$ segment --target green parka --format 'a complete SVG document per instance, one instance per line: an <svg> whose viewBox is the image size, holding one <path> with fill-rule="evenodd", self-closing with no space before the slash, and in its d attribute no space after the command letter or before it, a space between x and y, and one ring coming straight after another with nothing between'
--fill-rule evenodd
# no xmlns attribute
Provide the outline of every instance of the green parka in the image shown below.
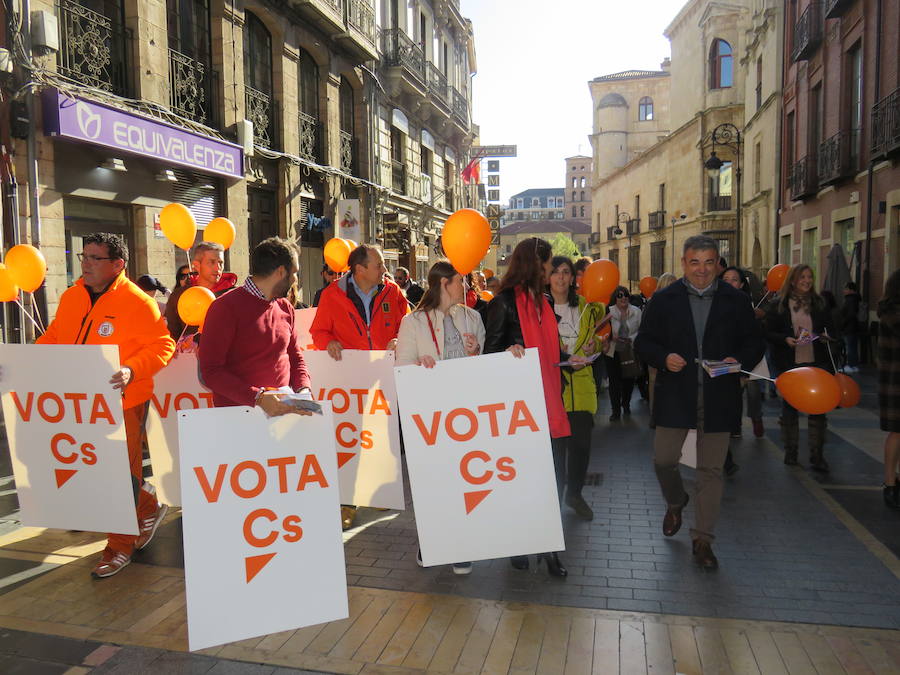
<svg viewBox="0 0 900 675"><path fill-rule="evenodd" d="M579 370L563 369L563 399L566 412L584 411L594 415L597 410L597 391L592 368L588 366ZM581 315L578 339L572 355L586 356L583 348L594 336L594 326L605 316L606 310L602 303L587 303L583 297L579 296L579 311ZM599 338L595 338L596 342L595 353L599 350Z"/></svg>

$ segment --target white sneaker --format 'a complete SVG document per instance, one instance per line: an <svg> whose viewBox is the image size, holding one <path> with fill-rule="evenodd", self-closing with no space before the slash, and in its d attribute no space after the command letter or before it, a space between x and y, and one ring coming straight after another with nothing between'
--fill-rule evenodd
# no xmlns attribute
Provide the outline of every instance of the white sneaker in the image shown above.
<svg viewBox="0 0 900 675"><path fill-rule="evenodd" d="M421 549L417 549L416 560L417 565L421 567L425 567L424 566L422 558Z"/></svg>
<svg viewBox="0 0 900 675"><path fill-rule="evenodd" d="M471 562L462 562L460 563L455 563L452 565L454 574L459 575L467 575L471 573L473 567Z"/></svg>

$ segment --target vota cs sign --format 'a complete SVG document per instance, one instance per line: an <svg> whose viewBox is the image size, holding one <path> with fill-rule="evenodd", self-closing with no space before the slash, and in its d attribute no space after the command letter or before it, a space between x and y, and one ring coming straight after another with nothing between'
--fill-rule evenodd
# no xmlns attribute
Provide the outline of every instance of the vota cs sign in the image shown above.
<svg viewBox="0 0 900 675"><path fill-rule="evenodd" d="M173 126L93 102L71 97L52 89L45 91L43 97L45 134L90 143L134 154L150 157L203 172L235 178L243 178L243 155L240 146L186 131Z"/></svg>

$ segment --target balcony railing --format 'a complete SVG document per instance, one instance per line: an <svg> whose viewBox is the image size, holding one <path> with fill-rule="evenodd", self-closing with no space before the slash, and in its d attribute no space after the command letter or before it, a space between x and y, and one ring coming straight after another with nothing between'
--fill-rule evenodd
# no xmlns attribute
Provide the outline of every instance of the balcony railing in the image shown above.
<svg viewBox="0 0 900 675"><path fill-rule="evenodd" d="M319 120L314 116L308 114L300 111L298 117L299 156L312 162L321 163L322 159L322 146L321 142L322 134L322 126Z"/></svg>
<svg viewBox="0 0 900 675"><path fill-rule="evenodd" d="M649 213L648 218L648 226L651 231L663 229L665 226L665 211L660 210Z"/></svg>
<svg viewBox="0 0 900 675"><path fill-rule="evenodd" d="M451 87L452 99L452 108L454 116L456 116L463 126L468 126L468 110L467 101L464 95L458 91L455 87Z"/></svg>
<svg viewBox="0 0 900 675"><path fill-rule="evenodd" d="M361 34L374 44L376 35L375 22L375 12L369 0L344 0L346 11L346 15L347 25Z"/></svg>
<svg viewBox="0 0 900 675"><path fill-rule="evenodd" d="M817 156L817 175L820 186L828 185L853 174L858 169L859 153L859 130L839 132L820 144Z"/></svg>
<svg viewBox="0 0 900 675"><path fill-rule="evenodd" d="M825 18L830 19L841 17L848 7L852 4L854 0L826 0L825 5Z"/></svg>
<svg viewBox="0 0 900 675"><path fill-rule="evenodd" d="M589 239L589 247L595 247L601 243L601 234L598 232L591 232Z"/></svg>
<svg viewBox="0 0 900 675"><path fill-rule="evenodd" d="M392 186L394 192L405 195L407 192L407 173L405 164L395 160L391 160Z"/></svg>
<svg viewBox="0 0 900 675"><path fill-rule="evenodd" d="M636 218L626 221L626 234L631 235L639 234L640 230L640 218Z"/></svg>
<svg viewBox="0 0 900 675"><path fill-rule="evenodd" d="M217 73L206 64L185 55L173 49L169 49L169 103L172 110L185 117L205 125L215 127L217 121L215 100Z"/></svg>
<svg viewBox="0 0 900 675"><path fill-rule="evenodd" d="M354 175L356 171L356 140L350 132L340 130L340 168L343 172Z"/></svg>
<svg viewBox="0 0 900 675"><path fill-rule="evenodd" d="M817 163L815 155L804 158L794 164L790 173L790 196L792 200L799 200L816 192L817 188Z"/></svg>
<svg viewBox="0 0 900 675"><path fill-rule="evenodd" d="M873 158L882 158L893 152L900 149L900 87L873 106L872 115L872 136L871 141Z"/></svg>
<svg viewBox="0 0 900 675"><path fill-rule="evenodd" d="M821 3L815 0L808 5L796 23L793 39L792 61L806 60L811 56L822 41L823 33L823 23Z"/></svg>
<svg viewBox="0 0 900 675"><path fill-rule="evenodd" d="M111 18L83 6L74 0L59 0L59 24L60 50L58 56L58 72L67 78L81 84L124 96L131 96L131 69L130 64L131 32L122 25L119 18Z"/></svg>
<svg viewBox="0 0 900 675"><path fill-rule="evenodd" d="M433 99L437 100L441 105L449 110L450 103L449 100L449 94L447 78L434 63L428 62L427 67L428 90Z"/></svg>
<svg viewBox="0 0 900 675"><path fill-rule="evenodd" d="M731 195L709 195L708 207L708 211L712 212L719 211L728 211L732 209L732 199Z"/></svg>
<svg viewBox="0 0 900 675"><path fill-rule="evenodd" d="M253 123L254 143L267 148L275 148L276 115L274 101L270 95L245 85L245 118Z"/></svg>
<svg viewBox="0 0 900 675"><path fill-rule="evenodd" d="M419 46L415 44L403 30L397 29L392 29L384 32L384 53L386 66L401 67L413 80L420 88L425 89L426 78L424 53Z"/></svg>

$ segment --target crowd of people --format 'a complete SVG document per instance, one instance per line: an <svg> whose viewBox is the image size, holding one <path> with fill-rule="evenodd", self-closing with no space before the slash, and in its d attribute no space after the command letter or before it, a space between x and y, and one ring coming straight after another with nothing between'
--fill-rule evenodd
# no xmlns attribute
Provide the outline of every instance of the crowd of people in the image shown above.
<svg viewBox="0 0 900 675"><path fill-rule="evenodd" d="M719 566L712 547L724 486L723 474L729 473L729 438L740 433L745 404L755 435L763 435L761 402L765 385L738 373L710 377L704 362L737 362L745 372L767 359L772 375L809 364L832 372L845 358L836 348L844 340L847 367L856 368L858 353L848 317L856 318L855 287L848 284L844 314L835 314L815 287L814 271L804 263L792 267L783 286L763 308L751 298L748 274L723 260L715 240L699 234L684 241L681 278L665 273L648 299L617 286L607 304L587 302L578 289L590 260L553 256L549 242L532 236L516 245L503 276L460 275L446 259L433 263L423 288L401 266L390 278L380 249L362 243L350 253L347 272L339 276L326 266L312 305L318 307L310 330L315 347L340 362L343 350L394 350L397 364L432 368L437 361L506 351L520 359L530 347L538 351L559 500L586 521L595 516L583 492L591 454L591 439L603 383L608 382L611 425L630 415L635 384L649 404L654 435L653 465L667 507L662 520L663 535L674 536L681 528L683 511L689 500L679 464L687 434L696 432L695 522L690 531L694 561L708 570ZM136 285L125 277L129 251L119 236L98 233L84 239L81 278L61 298L57 314L39 344L119 344L122 366L110 382L123 391L127 442L140 532L138 536L112 535L92 574L98 578L116 574L152 539L166 512L141 472L143 426L155 375L186 342L197 351L201 380L212 391L215 406L257 406L270 415L308 412L282 403L276 390L283 387L311 395L310 380L297 339L296 315L299 259L294 243L274 237L261 242L250 254L250 274L241 286L225 269L222 246L202 241L192 251L190 266L179 268L172 294L153 277L141 277ZM886 433L884 499L892 508L900 507L900 271L893 272L878 307L881 426ZM178 297L190 286L203 286L220 298L209 307L200 345L178 315ZM785 465L799 465L799 412L783 400L780 421ZM809 415L809 465L820 473L830 470L825 457L826 415ZM554 577L568 575L559 550L537 556ZM353 525L357 507L343 504L341 516L345 530ZM529 568L528 556L511 558L514 569ZM453 572L467 575L472 564L459 561Z"/></svg>

